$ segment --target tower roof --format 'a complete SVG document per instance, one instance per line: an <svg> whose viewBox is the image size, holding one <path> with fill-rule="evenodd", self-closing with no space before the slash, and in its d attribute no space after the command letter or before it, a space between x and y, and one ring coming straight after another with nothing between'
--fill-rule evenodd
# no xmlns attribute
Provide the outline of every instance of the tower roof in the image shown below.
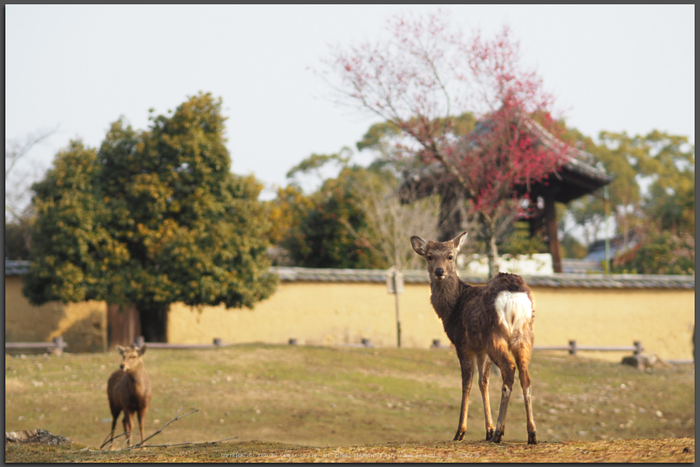
<svg viewBox="0 0 700 467"><path fill-rule="evenodd" d="M520 116L520 121L537 143L549 148L562 151L566 160L559 171L550 174L546 183L532 183L529 190L533 197L548 194L553 196L555 201L566 203L590 193L610 183L613 179L591 153L568 145L556 138L552 134L531 118ZM399 189L399 194L403 202L409 203L414 200L436 193L442 193L459 190L454 179L439 161L405 172L404 180ZM465 136L459 144L464 153L477 141L479 136L490 129L490 120L485 120L478 123L472 132ZM525 186L517 188L519 193L524 194L527 190Z"/></svg>

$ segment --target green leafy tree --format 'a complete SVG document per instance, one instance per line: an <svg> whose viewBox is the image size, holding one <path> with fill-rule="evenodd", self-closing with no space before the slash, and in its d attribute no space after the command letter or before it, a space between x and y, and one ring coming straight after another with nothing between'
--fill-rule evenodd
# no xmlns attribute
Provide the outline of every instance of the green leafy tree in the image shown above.
<svg viewBox="0 0 700 467"><path fill-rule="evenodd" d="M526 221L518 221L513 223L512 227L505 236L505 240L499 249L504 254L508 254L512 256L525 255L529 255L537 253L548 253L549 249L543 238L539 235L530 236L529 225Z"/></svg>
<svg viewBox="0 0 700 467"><path fill-rule="evenodd" d="M666 274L686 274L694 272L694 222L695 218L694 187L694 146L689 144L687 138L654 130L645 135L630 136L626 133L600 132L598 145L574 129L567 129L563 133L564 137L595 155L615 178L610 187L611 216L615 222L617 234L622 236L623 244L627 245L634 230L635 246L622 252L613 260L613 272L622 273ZM605 217L602 192L573 201L567 208L566 213L573 222L569 222L570 227L583 227L584 245L579 244L562 228L563 243L569 257L580 257L584 254L582 248L601 236Z"/></svg>
<svg viewBox="0 0 700 467"><path fill-rule="evenodd" d="M314 208L314 202L311 197L305 195L299 186L292 183L284 187L277 188L277 198L267 202L272 225L269 235L270 241L273 246L270 251L270 257L274 266L293 266L294 264L289 251L283 246L285 242L298 245L303 243L299 227L308 211ZM294 240L290 238L296 236Z"/></svg>
<svg viewBox="0 0 700 467"><path fill-rule="evenodd" d="M143 334L147 341L166 340L166 316L170 303L181 302L191 306L223 304L227 307L250 307L273 292L277 278L268 272L270 262L266 254L270 224L266 206L257 200L262 186L252 177L241 177L230 172L230 158L224 144L224 118L221 114L221 101L201 93L179 106L172 116L152 116L149 130L138 132L120 120L113 124L98 152L77 146L59 157L47 180L36 186L35 204L42 208L33 239L56 258L51 269L48 261L32 251L34 263L27 279L26 293L36 304L52 300L74 301L98 299L125 306L135 306L139 313ZM51 283L52 269L65 272L55 279L54 287L42 287Z"/></svg>
<svg viewBox="0 0 700 467"><path fill-rule="evenodd" d="M613 272L618 273L659 274L688 275L694 275L695 263L694 259L695 241L694 237L688 233L676 234L670 231L648 230L643 233L639 246L631 250L624 252L613 260Z"/></svg>
<svg viewBox="0 0 700 467"><path fill-rule="evenodd" d="M400 270L420 268L422 259L416 255L406 237L419 232L429 238L436 238L439 232L438 223L440 205L438 196L429 196L409 204L402 204L397 192L400 181L395 175L391 167L379 161L370 165L364 172L361 182L353 184L355 194L354 201L363 212L365 221L361 229L356 229L347 222L343 222L347 229L360 243L370 249L374 257L381 261L382 268L393 266Z"/></svg>
<svg viewBox="0 0 700 467"><path fill-rule="evenodd" d="M331 162L336 162L342 167L348 166L351 154L351 150L345 146L338 153L330 154L319 154L313 153L291 169L286 173L287 178L293 179L299 174L313 172L320 178L322 177L320 171L324 166Z"/></svg>
<svg viewBox="0 0 700 467"><path fill-rule="evenodd" d="M644 156L637 161L640 173L652 180L649 189L649 193L644 202L645 217L658 223L660 229L670 231L676 235L687 233L693 236L695 232L694 157L694 146L689 144L686 137L671 135L664 132L653 131L640 140L638 136L633 141L646 149Z"/></svg>
<svg viewBox="0 0 700 467"><path fill-rule="evenodd" d="M22 218L11 223L5 223L5 258L11 260L29 260L30 240L29 234L30 228L30 218Z"/></svg>
<svg viewBox="0 0 700 467"><path fill-rule="evenodd" d="M609 187L611 201L610 214L621 231L628 232L634 225L634 217L628 214L638 209L641 201L639 186L636 179L637 171L631 166L624 150L615 150L619 144L612 140L605 139L605 132L601 133L602 143L596 144L591 137L584 135L576 129L567 127L563 120L558 120L559 137L565 142L592 154L614 178ZM563 210L557 209L559 233L566 257L582 257L583 249L604 235L605 223L605 213L604 190L600 188L597 192L572 201L565 206ZM571 233L578 229L583 241L579 242Z"/></svg>
<svg viewBox="0 0 700 467"><path fill-rule="evenodd" d="M42 304L51 301L77 302L101 298L105 291L104 273L111 267L123 264L127 256L126 250L114 240L106 229L108 213L100 201L94 182L98 168L95 148L87 148L81 141L71 141L67 148L59 152L45 178L31 187L34 192L33 204L36 215L31 230L32 246L29 257L31 264L28 274L23 277L24 283L23 292L33 304Z"/></svg>
<svg viewBox="0 0 700 467"><path fill-rule="evenodd" d="M367 185L367 169L356 166L343 168L337 178L326 180L316 193L309 197L312 204L304 213L298 225L293 226L283 244L286 250L290 252L292 263L296 266L326 268L385 268L385 262L373 252L370 244L354 235L353 231L364 231L367 225L366 216L361 206L359 195L362 191L359 187Z"/></svg>
<svg viewBox="0 0 700 467"><path fill-rule="evenodd" d="M418 265L416 256L405 237L408 232L430 232L432 223L436 234L438 204L434 197L409 205L402 205L395 192L399 182L396 161L381 155L367 168L349 164L351 152L347 147L338 153L329 155L313 154L289 171L288 178L295 179L298 175L313 172L320 176L320 168L329 163L339 163L342 169L336 178L327 179L315 193L305 196L294 182L279 191L277 199L271 202L271 216L275 225L273 242L278 244L274 252L276 264L314 267L363 268L384 268L394 265L402 269ZM384 140L388 125L374 125L367 133Z"/></svg>

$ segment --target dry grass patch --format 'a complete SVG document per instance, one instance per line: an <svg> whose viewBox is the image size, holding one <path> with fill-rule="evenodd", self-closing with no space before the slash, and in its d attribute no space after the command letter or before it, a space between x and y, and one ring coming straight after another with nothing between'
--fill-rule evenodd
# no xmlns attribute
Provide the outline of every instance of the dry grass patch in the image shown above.
<svg viewBox="0 0 700 467"><path fill-rule="evenodd" d="M169 426L153 440L153 444L212 441L238 435L239 442L250 443L256 440L294 445L341 448L371 443L433 443L451 440L456 429L461 392L459 364L453 350L439 350L257 345L237 345L221 349L201 350L175 350L149 349L143 357L154 389L146 426L148 436L174 417L180 408L196 408L200 411ZM644 372L619 364L570 356L559 353L535 352L531 365L534 412L539 440L548 442L603 441L644 438L678 438L694 436L694 366L686 365ZM5 357L6 377L5 423L7 431L41 428L93 449L100 445L109 431L111 419L106 396L106 380L120 362L117 352L97 354L66 354L59 356ZM526 441L524 405L516 377L504 441L516 445ZM482 403L477 385L472 388L465 446L480 442L484 435ZM492 413L497 415L501 379L496 373L491 378Z"/></svg>

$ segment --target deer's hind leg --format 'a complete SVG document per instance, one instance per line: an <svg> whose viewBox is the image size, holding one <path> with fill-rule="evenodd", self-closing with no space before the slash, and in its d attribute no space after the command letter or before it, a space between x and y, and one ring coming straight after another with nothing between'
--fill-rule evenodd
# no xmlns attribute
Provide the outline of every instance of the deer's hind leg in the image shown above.
<svg viewBox="0 0 700 467"><path fill-rule="evenodd" d="M474 355L458 352L462 376L462 397L459 421L458 429L453 440L454 441L458 441L463 439L466 432L467 424L468 402L474 371Z"/></svg>
<svg viewBox="0 0 700 467"><path fill-rule="evenodd" d="M531 381L528 368L531 355L531 350L526 346L521 346L513 349L516 364L518 369L520 382L524 398L527 422L528 440L528 444L537 444L536 428L533 416L531 396Z"/></svg>
<svg viewBox="0 0 700 467"><path fill-rule="evenodd" d="M500 443L505 430L505 422L510 396L511 396L515 373L515 364L509 353L507 343L504 338L494 337L492 344L488 350L488 354L491 359L500 369L503 380L501 395L501 399L496 427L494 434L491 440L496 443Z"/></svg>
<svg viewBox="0 0 700 467"><path fill-rule="evenodd" d="M479 387L482 397L484 409L486 436L486 441L490 440L494 434L494 425L492 420L488 389L489 383L489 378L492 365L492 362L485 353L477 354L477 365L479 377Z"/></svg>

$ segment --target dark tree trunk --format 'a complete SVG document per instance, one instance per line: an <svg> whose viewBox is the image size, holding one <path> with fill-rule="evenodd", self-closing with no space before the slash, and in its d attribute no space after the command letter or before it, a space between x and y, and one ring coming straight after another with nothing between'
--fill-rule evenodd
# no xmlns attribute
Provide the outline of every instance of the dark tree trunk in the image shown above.
<svg viewBox="0 0 700 467"><path fill-rule="evenodd" d="M139 314L135 306L131 305L124 305L108 304L107 313L107 334L108 350L113 350L117 345L128 346L132 344L137 336L141 335L141 322Z"/></svg>
<svg viewBox="0 0 700 467"><path fill-rule="evenodd" d="M454 190L446 188L441 195L440 209L438 222L439 230L439 236L438 241L447 241L453 239L463 231L463 222L462 213L459 202L464 204L465 200L460 198Z"/></svg>

